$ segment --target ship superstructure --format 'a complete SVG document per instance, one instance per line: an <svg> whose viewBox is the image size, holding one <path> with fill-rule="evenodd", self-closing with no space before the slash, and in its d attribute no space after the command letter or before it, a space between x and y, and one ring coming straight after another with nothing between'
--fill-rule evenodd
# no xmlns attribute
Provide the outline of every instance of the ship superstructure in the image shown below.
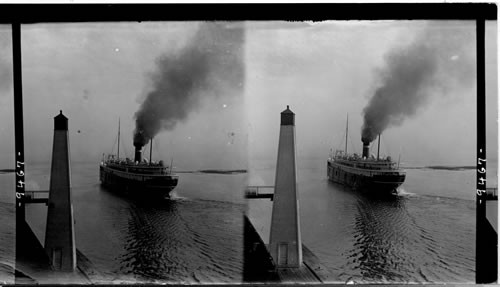
<svg viewBox="0 0 500 287"><path fill-rule="evenodd" d="M127 158L124 159L119 157L119 131L118 133L118 150L117 155L109 155L100 162L100 180L103 185L119 192L123 192L146 197L159 197L164 198L168 196L173 189L177 186L178 180L178 176L172 173L172 164L170 166L165 166L162 160L156 162L152 161L152 138L150 141L150 160L142 159L142 146L135 145L135 155L134 160Z"/></svg>
<svg viewBox="0 0 500 287"><path fill-rule="evenodd" d="M363 142L363 152L361 156L355 153L351 154L347 154L347 137L348 127L346 127L346 143L345 150L338 150L333 154L330 155L327 161L327 175L329 180L341 184L360 190L376 193L394 193L399 186L403 183L406 177L406 172L399 168L399 163L393 162L390 156L380 158L378 151L376 157L370 154L370 148L369 143ZM380 150L380 134L378 146Z"/></svg>

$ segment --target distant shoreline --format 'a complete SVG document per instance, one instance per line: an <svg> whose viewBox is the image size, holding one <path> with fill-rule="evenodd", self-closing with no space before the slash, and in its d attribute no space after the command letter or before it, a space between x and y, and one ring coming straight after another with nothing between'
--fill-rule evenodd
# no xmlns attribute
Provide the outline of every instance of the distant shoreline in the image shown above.
<svg viewBox="0 0 500 287"><path fill-rule="evenodd" d="M426 169L443 170L458 171L463 170L476 169L476 166L451 166L435 165L437 166L432 166L414 167L404 167L404 169Z"/></svg>
<svg viewBox="0 0 500 287"><path fill-rule="evenodd" d="M205 170L196 170L188 171L190 170L184 171L174 171L174 173L200 173L219 174L236 174L245 173L249 172L245 169L225 170L211 169L207 169ZM16 169L0 169L0 174L3 173L14 173Z"/></svg>
<svg viewBox="0 0 500 287"><path fill-rule="evenodd" d="M247 173L247 170L243 169L231 170L221 170L211 169L209 170L205 170L187 171L175 171L175 173L199 173L218 174L234 174Z"/></svg>

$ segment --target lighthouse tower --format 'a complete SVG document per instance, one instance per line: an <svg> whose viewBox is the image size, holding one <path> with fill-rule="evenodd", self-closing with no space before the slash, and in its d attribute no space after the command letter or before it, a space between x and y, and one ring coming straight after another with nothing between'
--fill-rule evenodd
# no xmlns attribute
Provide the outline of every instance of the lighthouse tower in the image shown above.
<svg viewBox="0 0 500 287"><path fill-rule="evenodd" d="M294 114L287 105L287 109L281 113L281 121L275 181L275 186L269 246L269 251L277 268L296 268L301 267L302 261L302 248L300 232L299 210L299 206L296 182L296 162Z"/></svg>
<svg viewBox="0 0 500 287"><path fill-rule="evenodd" d="M54 118L54 133L49 197L45 241L45 250L50 260L52 267L56 270L73 272L76 267L76 252L72 203L71 194L70 165L68 130L68 119L61 113Z"/></svg>

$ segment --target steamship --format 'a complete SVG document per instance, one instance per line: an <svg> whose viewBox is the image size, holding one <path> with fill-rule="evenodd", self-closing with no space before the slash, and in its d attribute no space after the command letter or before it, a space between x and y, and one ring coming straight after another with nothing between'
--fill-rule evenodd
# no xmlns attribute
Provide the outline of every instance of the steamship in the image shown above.
<svg viewBox="0 0 500 287"><path fill-rule="evenodd" d="M344 150L338 150L333 154L330 155L327 161L327 175L329 180L352 188L356 190L364 191L377 194L392 194L397 193L397 189L404 181L407 173L399 168L399 159L397 163L393 162L390 156L383 158L379 158L380 144L380 134L378 138L378 148L377 157L370 155L370 151L369 142L363 142L363 152L362 157L355 153L351 154L347 154L347 137L348 127L346 127L346 142Z"/></svg>
<svg viewBox="0 0 500 287"><path fill-rule="evenodd" d="M144 197L164 198L169 196L171 191L177 186L178 180L178 176L172 173L172 162L169 166L165 166L163 161L154 162L151 157L152 153L152 138L150 142L150 160L142 159L142 146L135 144L135 156L134 161L128 158L123 159L119 157L120 132L118 130L118 150L116 155L109 155L100 162L100 180L102 185L119 192L124 192L133 195L137 195Z"/></svg>

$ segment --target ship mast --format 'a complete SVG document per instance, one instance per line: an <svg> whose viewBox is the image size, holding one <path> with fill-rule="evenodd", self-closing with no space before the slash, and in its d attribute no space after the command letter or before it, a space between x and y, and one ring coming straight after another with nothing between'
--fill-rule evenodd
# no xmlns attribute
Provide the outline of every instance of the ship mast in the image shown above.
<svg viewBox="0 0 500 287"><path fill-rule="evenodd" d="M347 147L348 131L348 113L347 115L346 130L346 134L345 149L345 153L347 156Z"/></svg>
<svg viewBox="0 0 500 287"><path fill-rule="evenodd" d="M119 155L120 141L120 119L119 117L119 121L118 136L118 142L117 155L117 159L119 159Z"/></svg>
<svg viewBox="0 0 500 287"><path fill-rule="evenodd" d="M378 145L377 158L377 162L379 160L379 156L380 146L380 136L381 136L379 133L378 140Z"/></svg>
<svg viewBox="0 0 500 287"><path fill-rule="evenodd" d="M151 165L152 155L152 150L153 142L153 138L151 138L150 145L150 158L149 162Z"/></svg>

